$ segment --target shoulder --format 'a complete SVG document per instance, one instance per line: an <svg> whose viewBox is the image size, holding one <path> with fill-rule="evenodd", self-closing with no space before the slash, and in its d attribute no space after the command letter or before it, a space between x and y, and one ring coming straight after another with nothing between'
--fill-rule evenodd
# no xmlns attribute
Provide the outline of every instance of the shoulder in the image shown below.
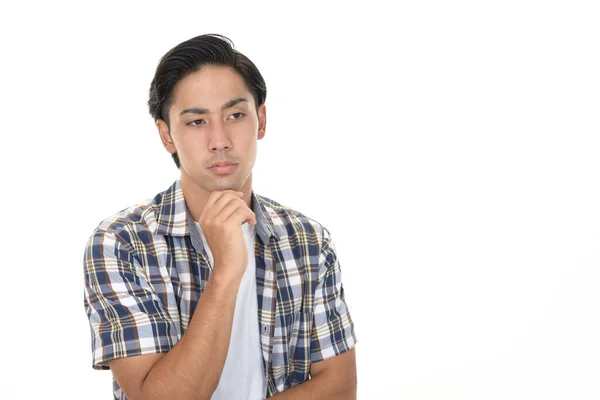
<svg viewBox="0 0 600 400"><path fill-rule="evenodd" d="M283 238L290 238L297 239L298 236L303 237L313 238L320 246L325 240L329 240L330 234L329 230L321 223L315 219L295 209L280 203L263 195L257 195L269 219L271 220L279 234Z"/></svg>
<svg viewBox="0 0 600 400"><path fill-rule="evenodd" d="M152 237L157 226L157 216L160 210L160 204L164 191L154 197L132 205L113 214L102 220L93 231L91 238L100 236L113 238L117 241L126 246L130 245L135 241L149 241Z"/></svg>

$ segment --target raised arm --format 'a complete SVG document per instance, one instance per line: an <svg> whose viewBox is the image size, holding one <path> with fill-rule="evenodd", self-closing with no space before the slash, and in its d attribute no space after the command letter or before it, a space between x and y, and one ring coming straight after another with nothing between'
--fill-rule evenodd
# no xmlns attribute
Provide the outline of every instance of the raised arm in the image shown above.
<svg viewBox="0 0 600 400"><path fill-rule="evenodd" d="M217 387L227 354L239 281L213 274L199 300L188 329L179 342L167 353L154 354L114 359L109 364L115 378L130 400L175 399L208 399Z"/></svg>
<svg viewBox="0 0 600 400"><path fill-rule="evenodd" d="M86 284L86 307L94 333L94 355L96 364L110 367L117 382L130 400L209 399L216 388L225 363L230 339L233 316L238 289L248 261L247 249L241 227L244 222L256 223L255 215L235 191L212 192L200 218L200 223L215 260L212 274L196 307L188 329L177 343L173 335L175 330L158 298L151 288L126 243L108 232L96 233L89 242L85 260Z"/></svg>

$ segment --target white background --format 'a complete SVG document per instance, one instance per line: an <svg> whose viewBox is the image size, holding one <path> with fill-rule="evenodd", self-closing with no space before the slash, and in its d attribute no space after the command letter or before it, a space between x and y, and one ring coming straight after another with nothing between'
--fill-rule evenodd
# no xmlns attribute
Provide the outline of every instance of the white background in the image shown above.
<svg viewBox="0 0 600 400"><path fill-rule="evenodd" d="M600 161L599 118L600 96L600 13L594 1L522 1L316 2L139 2L16 2L0 5L2 177L1 283L2 398L110 399L110 372L92 371L89 327L83 306L83 253L86 240L103 218L168 188L179 172L162 145L146 106L147 91L159 58L177 43L203 33L224 33L257 64L267 82L268 135L260 142L254 190L322 222L332 233L342 268L346 297L358 334L359 399L599 399L600 362Z"/></svg>

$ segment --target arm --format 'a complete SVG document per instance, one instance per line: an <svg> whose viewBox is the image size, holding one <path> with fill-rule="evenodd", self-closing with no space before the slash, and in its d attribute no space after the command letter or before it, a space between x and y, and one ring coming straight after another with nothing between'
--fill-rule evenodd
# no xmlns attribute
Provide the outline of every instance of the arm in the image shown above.
<svg viewBox="0 0 600 400"><path fill-rule="evenodd" d="M142 399L146 400L157 399L208 399L217 387L224 365L228 349L236 297L239 282L220 279L214 274L209 280L205 289L199 300L188 329L179 342L167 353L155 354L115 359L109 363L115 378L130 400Z"/></svg>
<svg viewBox="0 0 600 400"><path fill-rule="evenodd" d="M310 369L311 379L274 396L276 400L295 399L356 399L357 379L355 353L354 347L356 340L354 325L345 301L344 291L342 283L340 266L330 233L324 228L322 249L319 261L319 269L313 309L314 318L311 342L311 365Z"/></svg>
<svg viewBox="0 0 600 400"><path fill-rule="evenodd" d="M216 191L211 194L200 220L215 260L213 271L195 310L189 326L184 335L177 341L176 328L170 319L162 302L148 282L144 269L131 246L112 232L97 231L89 240L85 255L85 304L92 329L94 362L94 368L111 368L116 380L130 400L208 399L217 387L227 354L238 288L247 264L247 249L241 228L244 220L256 224L254 214L234 191Z"/></svg>
<svg viewBox="0 0 600 400"><path fill-rule="evenodd" d="M84 259L85 283L85 303L92 329L94 362L94 368L111 369L114 377L129 399L197 399L208 398L216 388L226 359L239 280L219 273L222 269L222 265L216 265L196 308L187 330L178 343L175 327L168 315L163 304L148 282L144 272L131 248L112 232L96 231L89 240Z"/></svg>
<svg viewBox="0 0 600 400"><path fill-rule="evenodd" d="M278 400L315 400L319 399L328 400L343 400L356 399L357 381L355 352L354 348L332 358L311 364L311 379L306 381L299 385L277 394L271 398Z"/></svg>

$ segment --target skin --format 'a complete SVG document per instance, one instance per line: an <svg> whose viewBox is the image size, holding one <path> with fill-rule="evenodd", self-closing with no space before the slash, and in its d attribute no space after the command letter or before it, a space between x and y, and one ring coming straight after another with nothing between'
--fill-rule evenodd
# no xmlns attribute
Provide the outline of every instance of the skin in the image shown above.
<svg viewBox="0 0 600 400"><path fill-rule="evenodd" d="M265 137L266 121L266 108L264 104L259 106L257 114L254 98L247 88L241 76L230 68L206 66L201 71L189 75L179 82L174 91L174 103L169 111L170 129L164 121L158 120L156 124L164 147L170 153L178 152L181 168L181 182L186 202L194 219L198 220L210 194L215 191L229 189L242 192L249 207L252 187L252 170L255 163L257 151L257 141ZM239 163L236 169L231 175L216 175L208 169L212 162L224 160ZM247 99L225 110L220 109L225 105L236 99ZM209 109L210 115L184 111L195 109Z"/></svg>
<svg viewBox="0 0 600 400"><path fill-rule="evenodd" d="M237 293L241 279L247 265L247 250L241 227L243 223L256 224L256 218L250 207L252 187L252 170L256 159L257 141L265 137L266 109L264 104L256 108L253 97L239 74L233 68L206 66L181 80L174 89L174 102L169 111L170 128L162 119L156 123L163 145L169 153L177 152L180 160L182 189L186 203L194 219L199 222L215 259L213 271L185 334L169 352L115 359L109 365L118 383L131 400L148 399L209 399L216 388L225 362L229 343ZM274 397L278 399L356 399L356 366L354 349L337 356L311 365L311 379ZM224 160L233 162L238 165L231 174L219 175L209 168L213 162Z"/></svg>

